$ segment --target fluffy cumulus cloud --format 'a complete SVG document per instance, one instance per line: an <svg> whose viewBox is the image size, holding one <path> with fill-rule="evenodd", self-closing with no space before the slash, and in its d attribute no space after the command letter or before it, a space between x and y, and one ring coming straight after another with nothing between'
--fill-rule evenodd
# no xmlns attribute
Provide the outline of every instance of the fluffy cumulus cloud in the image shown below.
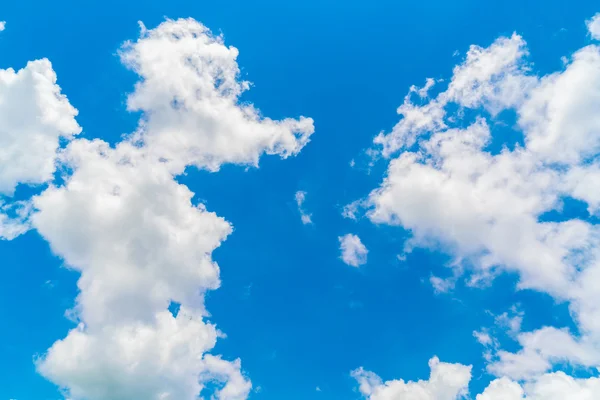
<svg viewBox="0 0 600 400"><path fill-rule="evenodd" d="M71 106L67 98L61 93L61 89L57 84L57 76L47 58L27 63L25 67L17 71L11 68L0 70L0 132L0 196L0 238L11 239L29 230L27 215L30 208L27 200L12 201L12 197L18 184L37 185L46 183L52 179L56 169L56 162L61 140L70 140L82 130L74 119L78 111Z"/></svg>
<svg viewBox="0 0 600 400"><path fill-rule="evenodd" d="M4 21L0 21L0 32L4 31L6 27L6 22Z"/></svg>
<svg viewBox="0 0 600 400"><path fill-rule="evenodd" d="M36 229L68 267L80 273L76 306L68 314L79 324L35 362L39 372L62 389L68 398L91 400L160 399L192 400L200 396L207 382L221 382L211 398L226 400L246 399L253 385L242 373L240 360L229 361L210 353L219 337L223 336L208 319L204 304L204 292L220 287L219 268L210 255L233 230L227 221L193 201L194 193L174 179L189 165L216 171L224 163L257 165L261 154L276 154L285 157L298 153L314 130L311 118L273 120L263 117L253 105L239 103L239 96L250 85L238 79L237 50L224 44L223 38L214 36L205 26L191 19L168 20L151 31L143 27L139 41L125 43L120 53L123 62L141 76L128 100L128 109L143 111L138 130L113 147L102 140L74 139L61 148L61 139L69 140L81 130L74 119L76 112L56 85L56 77L47 60L34 61L21 71L0 71L0 98L12 101L0 101L0 162L11 167L0 172L0 191L9 197L19 183L48 185L27 202L0 202L1 236L13 237L29 226ZM64 176L54 182L57 163ZM177 314L168 310L173 302L180 305Z"/></svg>
<svg viewBox="0 0 600 400"><path fill-rule="evenodd" d="M548 397L547 385L555 385L587 399L598 391L595 380L576 380L563 374L544 374L556 365L600 367L600 252L600 231L594 218L582 217L550 219L543 216L550 211L560 214L564 199L571 197L585 202L590 215L598 215L600 200L598 191L600 140L600 48L593 44L574 51L563 70L544 76L531 73L526 42L517 34L495 40L489 47L472 46L461 64L457 65L446 88L433 97L427 95L434 81L429 79L423 89L413 87L398 110L401 118L393 130L375 137L375 143L389 164L384 180L366 199L359 202L372 222L402 226L413 234L403 249L408 253L415 247L443 248L456 258L450 265L456 278L467 272L467 284L489 283L499 272L510 271L519 274L519 287L548 293L559 301L567 301L578 329L577 335L562 327L547 327L531 332L520 332L520 325L508 328L522 348L515 353L493 348L488 356L490 373L528 383L521 389L504 381L496 382L480 399L493 399L493 393L506 389L515 393L526 393L526 398L577 398L572 396ZM503 115L516 115L514 129L523 136L519 143L510 143L492 132L504 132L495 128L504 122ZM589 31L595 36L597 16L588 23ZM489 344L497 342L479 334L478 339Z"/></svg>
<svg viewBox="0 0 600 400"><path fill-rule="evenodd" d="M0 119L3 123L0 127L0 164L4 167L0 171L0 194L11 195L19 183L32 184L41 184L52 179L55 168L55 161L60 139L70 139L82 130L75 120L77 111L62 93L57 83L57 77L50 62L46 59L29 62L23 69L16 71L11 68L0 71Z"/></svg>
<svg viewBox="0 0 600 400"><path fill-rule="evenodd" d="M125 43L120 53L123 63L141 76L140 80L126 102L131 111L144 111L144 116L137 137L154 157L162 159L174 171L178 172L188 164L215 171L224 163L257 165L261 153L277 154L284 158L298 153L308 141L314 130L312 118L274 120L260 116L260 111L251 104L243 104L239 102L240 95L250 87L249 83L238 79L240 70L236 61L238 54L237 48L225 46L222 37L212 35L205 26L192 19L165 22L158 29L148 30L142 25L142 36L138 41Z"/></svg>
<svg viewBox="0 0 600 400"><path fill-rule="evenodd" d="M440 362L436 356L429 361L431 372L428 380L410 381L405 381L401 379L383 382L375 373L359 368L351 373L359 386L359 391L365 399L372 400L457 400L473 398L477 400L561 400L566 399L589 400L597 399L600 395L600 378L577 379L560 372L544 374L531 381L523 384L505 377L493 380L483 392L474 396L470 394L468 388L471 377L471 366Z"/></svg>
<svg viewBox="0 0 600 400"><path fill-rule="evenodd" d="M367 262L367 256L368 250L357 235L351 234L347 234L338 238L340 244L341 258L343 262L351 266L355 267L359 267Z"/></svg>
<svg viewBox="0 0 600 400"><path fill-rule="evenodd" d="M471 366L440 362L439 358L435 357L428 361L431 372L428 380L420 380L416 382L400 380L395 380L384 382L375 374L360 368L352 372L352 376L358 381L360 393L366 398L370 400L453 400L465 397L468 392L468 384L471 378Z"/></svg>

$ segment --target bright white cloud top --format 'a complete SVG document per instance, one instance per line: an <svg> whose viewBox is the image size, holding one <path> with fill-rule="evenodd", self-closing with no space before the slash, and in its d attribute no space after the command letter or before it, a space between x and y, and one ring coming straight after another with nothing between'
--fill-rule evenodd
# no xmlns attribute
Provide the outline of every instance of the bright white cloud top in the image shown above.
<svg viewBox="0 0 600 400"><path fill-rule="evenodd" d="M0 21L0 32L4 31L6 28L6 21Z"/></svg>
<svg viewBox="0 0 600 400"><path fill-rule="evenodd" d="M56 168L56 160L61 139L69 140L82 131L75 119L77 111L62 93L60 88L56 83L57 78L49 60L43 59L30 62L22 69L18 71L11 69L0 70L0 119L3 123L0 127L0 193L0 238L12 239L30 229L27 217L31 207L28 201L11 202L7 199L12 196L18 184L37 185L51 181Z"/></svg>
<svg viewBox="0 0 600 400"><path fill-rule="evenodd" d="M18 183L31 184L41 184L51 180L56 167L55 161L61 138L69 140L82 130L75 120L77 111L62 93L60 88L56 83L57 78L49 60L43 59L27 63L26 67L18 71L12 69L0 70L0 117L2 121L0 128L0 162L3 167L0 171L0 194L12 195Z"/></svg>
<svg viewBox="0 0 600 400"><path fill-rule="evenodd" d="M394 400L399 399L422 400L454 400L464 396L468 393L468 384L471 378L471 366L441 362L435 357L429 360L429 365L431 372L429 380L414 382L399 380L384 382L375 374L360 368L352 372L352 376L357 380L360 386L359 390L362 395L371 400Z"/></svg>
<svg viewBox="0 0 600 400"><path fill-rule="evenodd" d="M342 261L347 264L354 267L359 267L367 262L367 256L368 250L357 235L351 234L347 234L339 237L341 256Z"/></svg>
<svg viewBox="0 0 600 400"><path fill-rule="evenodd" d="M249 82L238 80L239 68L236 60L239 50L224 45L222 37L214 36L202 25L192 19L182 19L175 22L166 22L157 29L147 30L141 23L142 35L138 41L125 43L120 53L123 63L140 75L140 80L126 102L130 111L144 111L137 139L141 141L153 157L163 159L172 171L180 172L185 166L190 165L217 171L223 163L258 165L259 158L263 153L279 155L284 158L296 154L305 146L314 130L312 118L273 120L261 117L259 111L251 104L239 104L239 96L250 87Z"/></svg>
<svg viewBox="0 0 600 400"><path fill-rule="evenodd" d="M48 60L34 61L17 73L12 70L0 71L0 98L11 97L11 102L0 101L0 116L9 123L0 128L0 163L12 166L0 172L0 191L9 196L18 184L50 183L48 187L30 200L34 210L21 214L23 224L32 224L68 266L82 274L77 284L80 291L72 315L80 324L63 339L56 342L37 363L38 372L62 388L68 398L93 400L146 399L196 400L206 382L216 380L224 383L214 397L223 400L246 399L252 383L242 374L240 360L228 361L210 353L221 333L205 319L204 293L219 286L219 268L210 255L233 230L227 221L192 201L193 193L174 179L189 165L216 171L224 163L257 165L263 153L285 157L299 153L313 132L313 121L308 118L276 120L261 117L255 106L238 103L238 97L250 85L238 80L237 51L193 19L168 20L151 31L143 27L139 41L124 44L120 54L123 62L141 76L128 100L128 109L144 111L137 132L113 147L101 140L75 139L58 152L60 138L70 139L81 130L74 118L77 113L56 84L56 77ZM10 238L21 232L5 216L1 233ZM52 183L57 162L69 172L64 174L64 183ZM167 309L172 301L181 305L176 316ZM8 202L6 207L18 207Z"/></svg>
<svg viewBox="0 0 600 400"><path fill-rule="evenodd" d="M367 215L373 223L403 226L413 234L405 246L406 253L416 247L442 246L455 257L453 279L467 270L467 283L475 285L483 281L488 282L504 270L519 273L519 288L546 292L559 301L567 301L580 334L574 334L566 328L545 327L531 332L520 332L520 325L511 331L522 348L515 354L494 347L490 348L488 371L505 379L493 383L478 399L506 399L599 398L600 388L596 378L575 379L562 373L546 374L555 364L589 367L600 367L600 277L599 230L597 224L581 219L546 221L539 219L545 212L561 209L565 196L584 201L591 215L598 215L599 205L600 101L600 46L590 45L574 52L564 70L545 76L533 75L527 61L528 51L524 39L515 34L497 40L487 48L472 46L462 64L457 65L446 89L424 103L424 90L413 88L397 111L403 117L391 132L377 136L375 141L384 157L391 158L385 179L366 199ZM505 109L517 115L516 129L523 133L523 144L493 152L490 146L493 139L490 126ZM392 387L404 387L388 383L362 392L371 399L396 399ZM596 35L596 17L588 25L591 34ZM426 399L439 397L414 394L411 398ZM522 388L508 378L526 382ZM364 388L365 374L359 374L359 381ZM431 89L431 79L425 87ZM413 102L415 92L420 96Z"/></svg>
<svg viewBox="0 0 600 400"><path fill-rule="evenodd" d="M428 380L411 381L397 380L384 382L374 373L360 369L353 371L352 376L358 381L360 393L368 400L456 400L468 398L468 385L471 378L471 366L439 362L439 358L435 357L429 361L431 372ZM508 378L500 378L493 381L482 393L475 396L475 400L560 400L567 399L590 400L597 399L600 392L600 379L596 378L582 379L576 379L561 372L555 372L542 375L522 385Z"/></svg>

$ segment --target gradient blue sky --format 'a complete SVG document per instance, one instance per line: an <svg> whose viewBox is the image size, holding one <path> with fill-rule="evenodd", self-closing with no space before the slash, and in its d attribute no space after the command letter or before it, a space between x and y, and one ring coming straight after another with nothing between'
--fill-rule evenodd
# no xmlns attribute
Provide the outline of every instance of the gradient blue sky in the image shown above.
<svg viewBox="0 0 600 400"><path fill-rule="evenodd" d="M432 274L448 274L449 255L444 250L417 249L404 260L396 258L409 234L400 227L372 224L366 217L355 221L341 217L343 206L365 196L380 184L388 163L379 159L371 168L365 151L379 131L389 131L398 120L396 112L411 84L422 85L426 77L449 78L471 44L489 46L497 37L518 32L527 42L536 74L543 74L562 68L561 58L589 43L585 22L599 9L593 1L381 1L226 1L105 1L2 2L0 20L7 20L6 30L0 34L0 68L23 68L29 59L50 58L62 91L79 111L77 121L83 128L82 137L118 141L122 133L134 131L139 115L125 111L125 100L137 78L121 64L115 52L124 41L138 38L138 20L151 29L168 18L193 17L217 33L222 32L228 45L238 47L242 77L254 84L242 97L271 118L310 116L315 120L315 134L298 156L284 160L266 155L257 169L226 165L217 173L189 169L178 181L187 185L208 208L234 224L233 234L212 254L221 267L222 287L206 295L210 319L228 336L218 341L215 351L228 359L241 358L243 370L253 382L252 399L357 399L361 397L350 371L361 366L387 379L427 379L427 360L436 354L443 361L473 365L472 393L479 393L493 377L486 372L482 348L471 332L494 323L494 318L517 304L524 313L523 332L546 325L573 326L566 304L535 291L515 291L516 275L502 274L486 289L466 287L461 281L451 293L436 294L428 281ZM75 303L77 274L65 268L38 233L32 231L12 241L0 241L2 272L0 287L0 399L41 400L61 398L58 389L35 372L34 360L75 325L63 315ZM341 262L338 237L347 233L357 234L369 251L367 263L356 269ZM294 196L297 191L306 191L305 207L314 224L302 224ZM585 205L568 201L562 214L585 217ZM516 138L506 134L507 139L495 142L496 151ZM26 188L17 193L26 197Z"/></svg>

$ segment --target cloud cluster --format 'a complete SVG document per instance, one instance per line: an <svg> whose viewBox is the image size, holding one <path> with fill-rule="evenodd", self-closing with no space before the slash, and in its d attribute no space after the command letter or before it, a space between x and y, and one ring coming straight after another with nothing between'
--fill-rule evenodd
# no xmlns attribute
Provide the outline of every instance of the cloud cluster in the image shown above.
<svg viewBox="0 0 600 400"><path fill-rule="evenodd" d="M0 203L6 213L0 234L10 239L22 231L17 223L35 228L67 266L81 274L75 308L68 313L79 324L63 339L57 341L36 363L40 373L63 389L67 398L92 400L167 399L197 399L207 382L220 382L212 398L224 400L244 400L252 388L249 380L242 375L240 360L227 361L210 353L221 334L207 319L203 294L219 286L219 268L210 255L233 230L227 221L192 201L194 193L174 179L190 165L216 172L223 163L257 165L261 154L276 154L285 157L299 153L314 131L311 118L276 120L262 117L253 105L239 102L239 97L250 85L238 79L237 51L194 19L168 20L150 31L143 27L139 40L125 43L120 52L123 63L141 76L128 100L128 109L143 111L137 131L113 147L99 139L70 139L81 130L73 118L77 113L55 84L56 78L48 60L34 61L17 73L11 70L0 71L0 98L11 98L10 102L0 101L0 116L7 121L0 129L0 162L11 167L0 172L0 192L10 196L18 183L34 184L45 183L49 185L23 205L15 202ZM52 180L58 164L62 173L61 180ZM172 302L180 305L177 314L168 311ZM72 140L60 149L61 139Z"/></svg>
<svg viewBox="0 0 600 400"><path fill-rule="evenodd" d="M374 139L382 155L390 160L385 179L361 204L366 204L368 217L372 222L403 226L413 235L405 245L405 253L415 247L442 248L456 258L452 264L454 278L468 271L468 285L488 283L501 271L517 272L520 287L548 293L559 301L568 301L579 331L577 335L566 329L547 327L531 332L513 332L522 349L516 353L494 350L488 370L498 375L535 383L524 387L530 398L542 398L543 384L551 379L559 379L565 387L594 386L596 381L579 381L559 374L542 375L557 363L592 367L600 366L600 231L593 218L547 218L550 211L560 212L565 198L573 198L586 203L588 215L597 216L600 211L598 184L600 176L600 46L589 45L573 53L563 70L544 76L534 75L527 61L528 50L522 37L515 35L498 39L487 48L472 46L461 64L455 67L447 88L431 98L426 95L435 82L430 79L422 90L413 87L398 110L402 117L391 132L381 134ZM513 129L523 136L517 143L508 143L500 128L510 114L516 117ZM453 283L435 279L436 287L451 287ZM596 17L587 25L595 38Z"/></svg>
<svg viewBox="0 0 600 400"><path fill-rule="evenodd" d="M428 380L420 380L416 382L400 380L396 380L384 382L376 375L361 368L352 372L352 376L358 381L360 393L368 400L457 400L469 398L468 385L471 378L471 366L440 362L438 358L434 357L429 362L431 373ZM562 372L544 374L529 382L522 384L505 377L493 380L483 392L475 396L475 400L562 400L566 399L589 400L597 399L600 395L600 378L577 379L569 376Z"/></svg>
<svg viewBox="0 0 600 400"><path fill-rule="evenodd" d="M436 356L428 361L431 372L428 380L420 380L416 382L400 380L396 380L384 382L375 374L360 368L352 372L352 376L359 382L359 391L366 398L370 400L393 400L397 399L424 400L453 400L464 397L468 390L468 384L471 378L471 366L466 366L459 364L453 364L441 362Z"/></svg>

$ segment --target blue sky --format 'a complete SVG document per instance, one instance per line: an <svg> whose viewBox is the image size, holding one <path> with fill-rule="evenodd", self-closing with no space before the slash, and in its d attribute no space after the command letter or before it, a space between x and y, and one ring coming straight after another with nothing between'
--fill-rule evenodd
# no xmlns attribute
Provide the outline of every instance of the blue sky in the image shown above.
<svg viewBox="0 0 600 400"><path fill-rule="evenodd" d="M362 367L386 380L428 380L430 359L436 355L447 367L470 366L469 392L472 399L494 379L504 377L523 386L530 399L543 398L542 384L552 371L564 371L570 378L593 378L600 359L580 357L600 349L588 308L596 288L577 290L579 273L594 269L583 261L573 261L573 287L561 287L543 272L554 256L529 257L537 248L524 244L525 250L497 250L502 238L479 240L481 232L458 219L427 218L440 210L426 210L421 218L415 206L446 203L404 200L404 182L390 192L390 205L369 194L380 187L392 160L419 149L420 141L386 153L372 141L382 131L388 144L396 140L392 129L401 118L396 112L412 84L422 88L427 78L444 79L413 104L424 107L445 90L472 44L488 49L500 37L522 36L528 50L527 67L520 61L513 64L527 73L505 69L492 82L494 93L513 72L525 97L508 104L486 92L477 107L457 95L447 105L447 114L464 118L448 128L467 129L479 114L487 121L492 139L483 152L496 155L518 143L549 166L523 177L523 188L537 187L548 175L594 167L597 163L600 123L592 118L581 130L568 124L587 119L600 97L598 63L563 76L578 84L583 71L590 72L589 93L573 100L558 90L547 96L566 99L564 120L543 125L534 115L525 129L516 127L518 118L526 119L540 110L526 102L545 82L542 77L569 69L561 58L593 44L594 30L585 25L599 10L594 2L438 2L271 2L79 2L63 1L0 4L0 19L7 23L0 35L0 69L24 69L29 60L50 59L61 92L78 111L75 121L83 130L73 138L60 137L61 149L81 140L99 138L114 146L137 129L139 120L162 111L140 90L138 110L127 110L127 100L141 74L123 65L118 54L123 42L140 38L139 20L151 31L168 18L194 18L239 50L240 79L253 82L236 104L255 104L262 116L277 119L311 117L315 123L308 142L293 156L261 155L258 169L247 159L221 162L218 172L196 160L178 162L190 155L170 149L174 162L167 175L196 194L192 201L230 222L234 230L211 255L220 268L220 288L206 291L205 306L195 304L224 335L207 351L230 361L240 358L243 377L253 387L229 398L222 386L237 381L239 371L223 373L216 367L190 373L209 377L204 397L213 391L222 399L405 399L397 383L364 383L373 376L352 372ZM4 277L0 281L0 321L0 399L35 400L67 398L80 399L157 398L161 391L178 400L162 370L147 362L158 384L151 389L100 373L112 360L94 370L98 353L67 347L48 356L48 349L82 321L90 338L131 320L92 315L105 291L93 292L70 320L64 313L79 304L77 282L83 269L101 281L103 262L82 257L67 226L90 221L68 207L94 203L93 191L84 203L61 203L37 201L23 223L30 231L0 243ZM584 259L595 259L597 211L593 189L596 175L585 171L576 176L565 173L565 182L540 189L532 197L554 193L530 214L539 222L580 221L591 232L581 247L561 237L540 250L564 247L584 254ZM44 195L50 184L62 189L81 165L49 161L59 168L35 184L20 180L15 193L0 192L0 205ZM529 348L525 338L545 326L570 329L576 350ZM148 124L148 150L158 155L170 139L169 114ZM355 234L367 250L366 261L350 266L341 257L340 236ZM66 367L70 359L87 364L101 386L121 388L102 394ZM509 367L503 351L528 357L545 366L531 372ZM480 252L492 254L495 278L473 287L468 280L485 270ZM90 243L104 243L114 236L101 225L89 227ZM553 141L548 151L533 126L569 139ZM344 207L361 198L357 219L343 217ZM505 208L521 206L509 198L489 218L503 219ZM578 142L576 161L563 159L571 142ZM441 294L431 277L451 277ZM150 63L139 50L130 50L139 64ZM465 242L446 233L465 228ZM123 278L132 289L131 301L134 305L137 281ZM473 332L490 334L489 342L479 343ZM301 211L294 197L299 191L306 192ZM0 110L0 124L14 128L8 117ZM232 145L245 134L244 126L232 136ZM425 141L443 128L419 133ZM453 189L459 204L464 185ZM310 214L311 223L303 224L301 213ZM460 386L451 400L467 394ZM434 397L442 388L425 387ZM530 274L529 287L517 290ZM13 102L14 91L0 97ZM402 257L406 243L415 248ZM106 336L97 336L100 352ZM158 46L151 54L168 54ZM85 185L91 174L78 178ZM492 111L496 100L502 112ZM539 80L532 84L522 74Z"/></svg>

